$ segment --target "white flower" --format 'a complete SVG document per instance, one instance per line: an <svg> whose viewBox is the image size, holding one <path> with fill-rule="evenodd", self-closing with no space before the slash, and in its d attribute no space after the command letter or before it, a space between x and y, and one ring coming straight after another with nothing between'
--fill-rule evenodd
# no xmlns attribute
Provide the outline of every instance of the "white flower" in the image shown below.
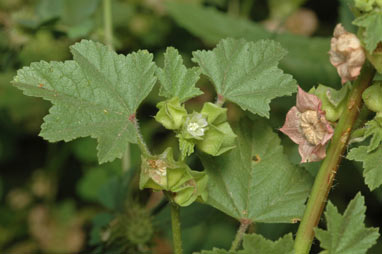
<svg viewBox="0 0 382 254"><path fill-rule="evenodd" d="M196 139L200 139L204 136L205 132L208 128L207 129L208 124L207 120L203 116L202 114L194 112L194 113L187 117L185 124L185 128L187 133L191 136Z"/></svg>

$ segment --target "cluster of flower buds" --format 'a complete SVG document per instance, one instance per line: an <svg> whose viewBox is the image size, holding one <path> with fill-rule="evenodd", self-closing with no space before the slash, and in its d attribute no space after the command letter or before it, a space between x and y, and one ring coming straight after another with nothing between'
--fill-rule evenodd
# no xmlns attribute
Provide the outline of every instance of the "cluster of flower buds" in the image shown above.
<svg viewBox="0 0 382 254"><path fill-rule="evenodd" d="M207 197L207 187L208 177L205 172L202 172L191 170L185 162L181 161L175 161L173 157L173 153L171 148L167 148L162 154L150 156L142 156L142 162L140 180L140 189L149 188L159 191L163 190L173 193L173 201L180 206L187 206L194 202L197 199L202 202L206 201Z"/></svg>
<svg viewBox="0 0 382 254"><path fill-rule="evenodd" d="M381 8L382 6L382 0L355 0L355 7L359 10L365 12L369 12L373 10L375 8Z"/></svg>
<svg viewBox="0 0 382 254"><path fill-rule="evenodd" d="M200 150L210 155L217 156L235 147L235 140L236 136L227 121L227 109L218 106L212 103L205 103L200 113L199 112L195 112L188 114L184 106L180 102L178 98L174 98L161 102L156 106L160 109L155 117L155 120L162 124L165 128L176 131L179 141L179 145L182 155L182 159L193 153L195 145Z"/></svg>
<svg viewBox="0 0 382 254"><path fill-rule="evenodd" d="M364 51L360 41L355 34L350 33L346 31L344 27L339 23L335 28L334 32L334 36L331 40L331 48L329 52L330 56L330 61L333 66L337 68L337 72L341 78L342 85L343 84L348 81L355 80L358 76L365 60L366 59Z"/></svg>

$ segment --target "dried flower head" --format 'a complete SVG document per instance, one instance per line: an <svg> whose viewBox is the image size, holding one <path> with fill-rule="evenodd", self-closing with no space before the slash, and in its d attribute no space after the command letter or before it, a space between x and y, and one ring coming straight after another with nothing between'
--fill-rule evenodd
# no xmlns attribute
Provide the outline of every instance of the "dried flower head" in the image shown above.
<svg viewBox="0 0 382 254"><path fill-rule="evenodd" d="M342 83L356 79L360 73L361 68L365 60L365 54L360 42L356 35L348 32L345 29L340 23L335 28L334 32L334 36L331 40L331 48L329 52L330 56L330 61L332 65L336 67Z"/></svg>
<svg viewBox="0 0 382 254"><path fill-rule="evenodd" d="M326 156L326 150L325 146L333 135L333 130L329 123L325 117L325 113L321 108L321 101L317 96L305 92L299 86L298 91L296 105L287 113L286 120L283 126L280 130L291 138L293 142L299 144L299 152L302 158L301 162L307 162L318 161L322 159Z"/></svg>

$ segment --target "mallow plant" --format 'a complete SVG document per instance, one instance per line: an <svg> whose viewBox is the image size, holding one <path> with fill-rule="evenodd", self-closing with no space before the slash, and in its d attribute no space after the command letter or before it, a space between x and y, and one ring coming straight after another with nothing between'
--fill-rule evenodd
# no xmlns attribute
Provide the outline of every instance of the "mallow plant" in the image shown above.
<svg viewBox="0 0 382 254"><path fill-rule="evenodd" d="M379 236L378 228L366 227L364 223L366 209L363 196L359 192L350 203L342 215L327 198L342 158L361 162L366 185L372 190L382 185L382 85L375 73L382 73L382 1L355 0L351 5L356 18L353 22L359 29L357 35L349 32L340 24L335 27L328 59L337 69L343 87L339 90L320 84L305 92L290 75L278 68L279 61L288 53L277 42L270 40L251 41L229 38L223 39L211 50L197 50L192 53L193 68L186 68L177 49L169 46L165 51L163 68L156 65L150 52L142 50L125 55L118 54L109 47L97 42L83 40L69 47L74 59L63 62L37 62L19 70L12 83L26 95L40 97L51 102L52 106L41 127L40 136L51 142L66 141L89 136L98 140L98 163L109 162L122 157L131 143L138 145L141 153L139 188L164 193L171 208L171 215L174 253L182 254L182 239L179 215L182 208L200 202L213 207L236 219L240 224L230 249L201 250L201 254L309 253L314 237L319 241L323 253L338 254L362 254L375 244ZM178 142L177 153L170 147L157 154L153 153L141 133L137 110L156 84L160 86L158 92L163 100L157 104L156 121L173 133ZM289 233L274 242L256 233L247 233L249 225L256 223L299 223L297 234ZM285 124L278 130L273 130L268 122L271 101L277 97L290 96L297 92L296 103L285 116ZM315 179L302 167L292 164L284 153L278 135L287 135L298 147L301 163L320 162L320 167ZM204 103L199 111L190 111L185 106L185 102L203 93L196 85L201 76L208 78L216 92L216 100ZM235 104L247 113L238 123L232 124L227 119L227 102ZM193 169L187 163L187 158L194 154L200 158L203 168ZM373 114L372 119L358 115L362 106ZM317 227L324 211L326 229Z"/></svg>

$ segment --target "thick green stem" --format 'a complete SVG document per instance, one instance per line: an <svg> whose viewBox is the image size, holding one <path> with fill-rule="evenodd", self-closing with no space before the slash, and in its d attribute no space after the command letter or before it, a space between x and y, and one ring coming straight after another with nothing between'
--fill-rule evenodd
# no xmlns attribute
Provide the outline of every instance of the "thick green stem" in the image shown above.
<svg viewBox="0 0 382 254"><path fill-rule="evenodd" d="M365 63L360 75L355 82L352 90L347 101L347 108L341 117L338 124L335 129L334 135L330 145L327 151L327 155L322 164L316 177L304 215L299 227L295 241L295 254L307 254L309 253L314 236L314 229L318 224L326 203L327 197L331 187L350 135L350 133L357 118L362 101L362 94L371 82L374 76L375 72L374 68L369 63Z"/></svg>
<svg viewBox="0 0 382 254"><path fill-rule="evenodd" d="M183 252L182 247L181 232L180 213L180 207L176 204L175 203L170 201L171 209L172 232L173 238L174 254L182 254Z"/></svg>
<svg viewBox="0 0 382 254"><path fill-rule="evenodd" d="M103 4L104 24L104 32L105 44L111 49L113 49L113 34L112 15L111 0L103 0Z"/></svg>
<svg viewBox="0 0 382 254"><path fill-rule="evenodd" d="M236 251L240 246L241 242L245 232L247 231L248 227L252 223L251 220L245 219L244 218L241 222L240 226L237 232L234 240L232 243L230 250L232 252Z"/></svg>

